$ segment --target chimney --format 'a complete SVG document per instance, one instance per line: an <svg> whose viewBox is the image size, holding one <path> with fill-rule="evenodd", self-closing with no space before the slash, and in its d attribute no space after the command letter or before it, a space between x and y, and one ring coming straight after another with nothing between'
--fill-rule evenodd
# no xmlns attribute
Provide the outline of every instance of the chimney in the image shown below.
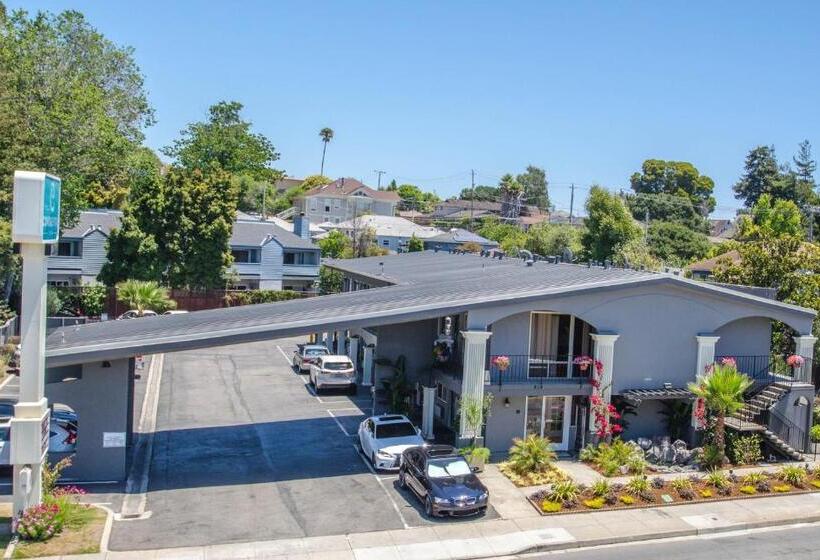
<svg viewBox="0 0 820 560"><path fill-rule="evenodd" d="M310 223L309 218L305 216L304 211L294 218L294 234L303 239L310 240L310 231L309 227Z"/></svg>

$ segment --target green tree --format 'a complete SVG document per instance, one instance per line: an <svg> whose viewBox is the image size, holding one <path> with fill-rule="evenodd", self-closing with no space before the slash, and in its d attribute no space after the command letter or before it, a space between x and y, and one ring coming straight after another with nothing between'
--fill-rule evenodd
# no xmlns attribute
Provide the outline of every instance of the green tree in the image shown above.
<svg viewBox="0 0 820 560"><path fill-rule="evenodd" d="M586 228L582 235L581 241L585 258L601 261L606 259L610 259L615 255L617 248L640 236L641 232L621 198L596 185L592 187L585 206L588 216L585 222Z"/></svg>
<svg viewBox="0 0 820 560"><path fill-rule="evenodd" d="M516 176L516 181L522 186L524 193L524 197L526 204L534 205L542 209L548 209L550 206L550 200L548 192L548 182L545 170L532 165L528 165L525 172Z"/></svg>
<svg viewBox="0 0 820 560"><path fill-rule="evenodd" d="M145 311L149 310L161 313L169 309L174 309L177 305L169 296L167 288L161 287L158 283L151 281L128 280L117 284L116 288L117 298L128 305L130 309L137 311L139 316L143 316Z"/></svg>
<svg viewBox="0 0 820 560"><path fill-rule="evenodd" d="M327 258L348 258L352 252L351 241L345 234L338 230L332 230L323 238L318 240L317 244L320 248L322 253L322 257Z"/></svg>
<svg viewBox="0 0 820 560"><path fill-rule="evenodd" d="M710 177L703 175L689 162L669 161L654 159L650 159L643 162L641 172L634 173L630 179L632 189L637 193L656 194L662 193L675 196L688 198L699 210L701 214L706 215L715 208L715 200L712 195L714 188L714 182Z"/></svg>
<svg viewBox="0 0 820 560"><path fill-rule="evenodd" d="M725 418L739 411L744 405L744 393L752 385L752 381L745 375L739 372L735 365L715 363L709 374L698 377L698 382L688 384L688 389L696 396L703 399L706 407L715 417L714 442L720 458L725 458Z"/></svg>
<svg viewBox="0 0 820 560"><path fill-rule="evenodd" d="M695 260L705 258L709 252L710 244L705 234L694 231L681 223L667 222L653 222L648 229L647 242L650 251L653 256L671 265L681 267Z"/></svg>
<svg viewBox="0 0 820 560"><path fill-rule="evenodd" d="M771 194L778 190L778 184L781 179L780 172L775 154L774 146L757 146L747 154L744 166L744 173L737 183L733 186L735 197L744 201L745 206L752 207L762 194Z"/></svg>
<svg viewBox="0 0 820 560"><path fill-rule="evenodd" d="M52 172L63 179L61 214L63 228L75 224L81 209L89 204L116 205L124 199L129 185L124 180L131 157L143 141L143 128L153 123L153 114L143 86L143 78L134 60L132 48L118 46L95 29L76 10L55 14L40 12L32 16L22 10L8 12L0 1L0 217L10 218L13 170L22 168Z"/></svg>
<svg viewBox="0 0 820 560"><path fill-rule="evenodd" d="M462 200L470 200L496 202L501 198L500 188L496 187L484 185L478 185L473 189L468 187L461 190L459 197Z"/></svg>
<svg viewBox="0 0 820 560"><path fill-rule="evenodd" d="M482 221L481 225L478 229L479 235L488 239L493 240L499 243L502 250L509 255L517 255L519 250L525 248L527 241L527 234L516 224L502 222L495 218L489 218Z"/></svg>
<svg viewBox="0 0 820 560"><path fill-rule="evenodd" d="M642 237L635 237L624 243L617 246L612 259L616 265L629 268L642 268L647 270L656 271L661 270L662 264L659 259L652 254L650 248Z"/></svg>
<svg viewBox="0 0 820 560"><path fill-rule="evenodd" d="M424 250L424 244L422 240L416 237L414 233L410 239L409 238L408 245L408 252L420 252Z"/></svg>
<svg viewBox="0 0 820 560"><path fill-rule="evenodd" d="M762 194L752 208L750 214L741 216L738 221L739 236L741 240L757 240L787 237L803 238L805 233L803 228L801 212L795 203L789 200L774 199L768 194Z"/></svg>
<svg viewBox="0 0 820 560"><path fill-rule="evenodd" d="M321 295L325 295L342 292L343 284L343 277L340 271L332 269L323 265L320 269L319 274L318 288Z"/></svg>
<svg viewBox="0 0 820 560"><path fill-rule="evenodd" d="M549 439L544 437L540 437L535 435L528 435L524 439L516 438L513 440L513 444L509 451L509 456L508 460L512 468L516 473L521 474L544 472L550 469L557 456Z"/></svg>
<svg viewBox="0 0 820 560"><path fill-rule="evenodd" d="M647 193L625 194L625 200L630 211L635 219L640 222L644 222L648 216L650 221L677 222L697 232L708 233L709 225L706 219L695 206L690 198L662 193L653 194Z"/></svg>
<svg viewBox="0 0 820 560"><path fill-rule="evenodd" d="M527 239L524 248L536 254L544 256L551 255L562 256L567 249L574 255L579 254L582 248L581 243L581 229L565 224L552 224L542 223L529 228L526 234Z"/></svg>
<svg viewBox="0 0 820 560"><path fill-rule="evenodd" d="M436 203L440 201L439 197L434 192L427 192L423 191L417 186L409 184L402 184L395 189L402 200L401 206L406 209L415 210L422 212L431 212Z"/></svg>
<svg viewBox="0 0 820 560"><path fill-rule="evenodd" d="M220 101L209 108L208 121L191 123L181 132L181 136L169 146L163 149L163 153L173 158L178 165L190 171L199 169L206 174L220 169L234 176L247 175L257 180L275 181L282 173L270 167L272 163L278 159L279 155L269 139L263 135L251 131L252 124L241 117L242 104L235 101Z"/></svg>
<svg viewBox="0 0 820 560"><path fill-rule="evenodd" d="M324 175L324 166L327 146L334 136L334 132L331 128L325 127L320 130L319 135L322 141L323 145L322 157L320 171L320 175Z"/></svg>

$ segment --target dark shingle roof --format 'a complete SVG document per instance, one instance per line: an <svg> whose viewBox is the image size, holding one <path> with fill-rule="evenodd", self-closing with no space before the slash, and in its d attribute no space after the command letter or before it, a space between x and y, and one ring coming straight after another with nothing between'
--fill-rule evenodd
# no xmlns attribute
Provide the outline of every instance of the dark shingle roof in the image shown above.
<svg viewBox="0 0 820 560"><path fill-rule="evenodd" d="M112 229L119 227L122 216L122 212L118 210L106 209L94 209L80 212L79 220L75 226L62 231L61 237L66 238L82 238L96 229L108 237Z"/></svg>
<svg viewBox="0 0 820 560"><path fill-rule="evenodd" d="M274 223L251 220L237 220L234 225L233 231L230 240L231 246L247 246L254 247L263 245L272 239L278 241L284 248L307 249L319 249L313 243L277 226Z"/></svg>
<svg viewBox="0 0 820 560"><path fill-rule="evenodd" d="M314 188L304 193L301 197L329 195L338 195L347 196L360 193L374 199L392 202L397 202L401 199L396 191L383 191L375 190L352 178L340 178L326 185L322 185Z"/></svg>
<svg viewBox="0 0 820 560"><path fill-rule="evenodd" d="M498 246L497 242L485 238L468 230L458 228L454 228L449 231L427 239L424 241L431 242L456 243L460 244L470 242L485 245Z"/></svg>

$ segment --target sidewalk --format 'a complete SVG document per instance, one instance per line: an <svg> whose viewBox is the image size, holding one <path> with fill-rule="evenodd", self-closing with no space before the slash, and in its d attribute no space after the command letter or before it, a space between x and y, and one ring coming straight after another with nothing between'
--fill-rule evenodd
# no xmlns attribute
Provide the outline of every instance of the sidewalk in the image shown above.
<svg viewBox="0 0 820 560"><path fill-rule="evenodd" d="M799 523L820 522L820 493L815 493L662 507L646 509L592 512L543 517L537 514L508 519L450 524L401 530L187 548L126 552L111 551L98 554L64 557L79 560L219 560L259 559L282 560L457 560L518 554L524 552L556 550L730 531Z"/></svg>

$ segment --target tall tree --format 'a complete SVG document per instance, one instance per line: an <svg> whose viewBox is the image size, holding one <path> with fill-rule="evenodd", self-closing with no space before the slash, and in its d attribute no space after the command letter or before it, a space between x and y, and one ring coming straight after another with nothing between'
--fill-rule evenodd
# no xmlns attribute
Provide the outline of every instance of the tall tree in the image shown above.
<svg viewBox="0 0 820 560"><path fill-rule="evenodd" d="M813 191L816 186L814 176L816 169L816 162L812 156L811 143L807 140L803 140L798 147L798 152L793 158L796 174L799 181L810 185Z"/></svg>
<svg viewBox="0 0 820 560"><path fill-rule="evenodd" d="M689 198L692 202L704 216L709 214L714 208L716 203L712 194L714 189L714 182L710 177L703 175L689 162L669 161L654 159L650 159L643 162L641 172L634 173L630 179L632 189L637 193L658 194L662 193L676 196Z"/></svg>
<svg viewBox="0 0 820 560"><path fill-rule="evenodd" d="M802 239L804 235L801 212L795 203L789 200L774 199L768 194L763 194L757 201L748 215L741 216L739 220L739 238L745 241L771 239L786 237L794 237Z"/></svg>
<svg viewBox="0 0 820 560"><path fill-rule="evenodd" d="M650 253L655 257L673 266L683 266L695 260L705 258L709 252L710 244L705 234L694 231L685 225L679 223L658 221L651 224L647 233L647 243Z"/></svg>
<svg viewBox="0 0 820 560"><path fill-rule="evenodd" d="M745 160L743 175L733 187L736 198L743 200L745 206L752 207L763 194L770 194L777 190L778 183L781 179L780 171L775 154L774 146L757 146L748 153Z"/></svg>
<svg viewBox="0 0 820 560"><path fill-rule="evenodd" d="M76 222L80 209L90 204L116 205L126 197L129 159L143 141L143 127L153 124L154 116L143 85L143 78L134 60L132 48L118 46L92 27L80 13L71 10L56 14L40 12L32 16L22 10L8 12L0 1L0 218L10 218L13 169L24 168L49 171L63 178L62 218L63 228Z"/></svg>
<svg viewBox="0 0 820 560"><path fill-rule="evenodd" d="M650 221L661 221L678 223L700 233L707 233L709 229L707 220L694 205L690 198L661 193L656 194L642 193L626 194L625 200L634 218L641 223L648 217Z"/></svg>
<svg viewBox="0 0 820 560"><path fill-rule="evenodd" d="M510 174L504 174L499 181L499 188L502 201L501 216L507 219L516 219L519 217L521 208L521 200L524 194L523 186Z"/></svg>
<svg viewBox="0 0 820 560"><path fill-rule="evenodd" d="M235 101L220 101L210 107L207 121L190 123L181 133L180 137L169 146L163 149L163 153L174 159L177 165L188 170L201 170L204 174L221 169L234 176L247 175L254 179L273 181L282 175L270 165L280 157L270 140L263 135L251 131L252 124L241 117L242 104Z"/></svg>
<svg viewBox="0 0 820 560"><path fill-rule="evenodd" d="M496 187L484 185L477 185L474 189L469 187L462 189L459 196L460 200L467 200L486 201L497 202L501 196L500 189Z"/></svg>
<svg viewBox="0 0 820 560"><path fill-rule="evenodd" d="M627 243L641 235L641 230L632 217L623 200L618 196L597 185L592 187L585 206L587 213L587 217L585 221L586 229L582 235L583 252L586 258L600 261L611 258L616 254L618 247Z"/></svg>
<svg viewBox="0 0 820 560"><path fill-rule="evenodd" d="M524 193L524 200L526 204L534 205L543 210L550 208L550 200L548 192L548 182L545 170L532 165L528 165L524 173L517 175L516 180L522 186Z"/></svg>
<svg viewBox="0 0 820 560"><path fill-rule="evenodd" d="M325 127L320 130L319 135L322 141L323 145L322 157L320 171L320 175L324 175L324 166L327 146L334 136L334 132L330 127Z"/></svg>

